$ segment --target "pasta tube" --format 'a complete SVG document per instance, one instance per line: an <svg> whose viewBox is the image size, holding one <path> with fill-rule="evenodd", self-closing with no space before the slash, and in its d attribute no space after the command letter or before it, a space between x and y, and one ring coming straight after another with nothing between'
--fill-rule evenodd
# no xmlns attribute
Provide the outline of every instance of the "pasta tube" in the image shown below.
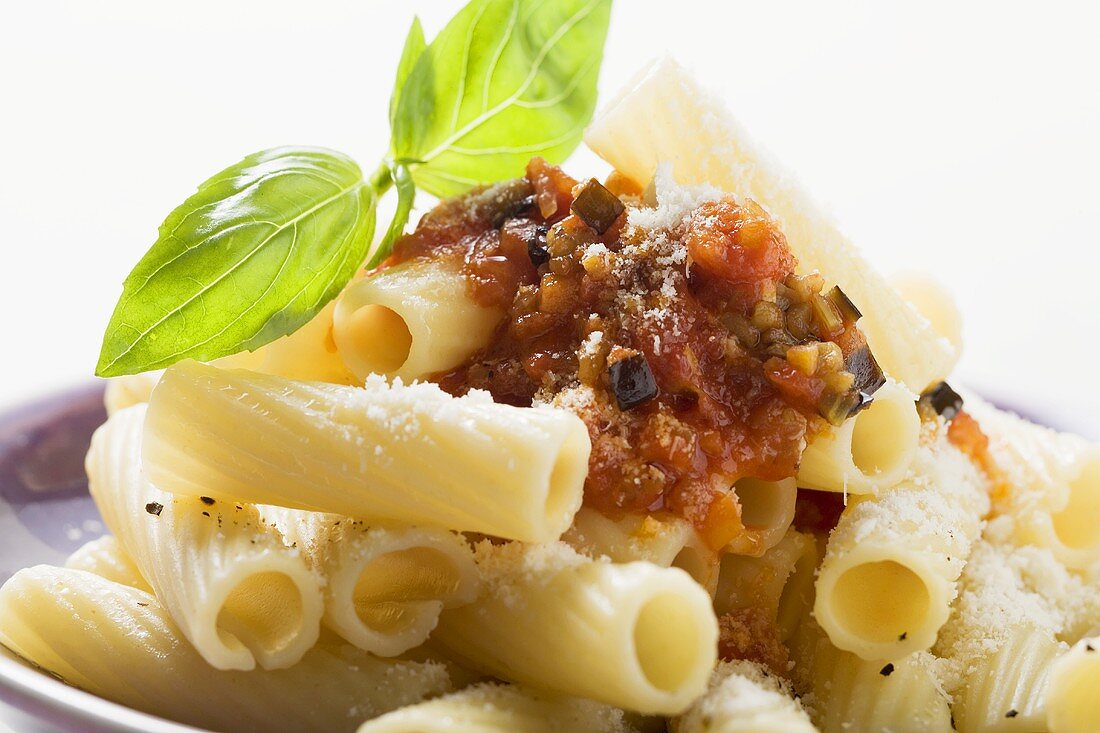
<svg viewBox="0 0 1100 733"><path fill-rule="evenodd" d="M104 404L109 416L130 406L148 402L150 395L163 373L163 369L155 371L117 377L108 379L104 394Z"/></svg>
<svg viewBox="0 0 1100 733"><path fill-rule="evenodd" d="M94 434L87 460L90 491L105 521L189 641L212 666L221 669L283 668L295 664L317 640L323 604L318 580L299 553L284 546L278 534L262 523L255 507L200 497L177 497L158 490L142 476L142 432L146 406L139 404L116 414Z"/></svg>
<svg viewBox="0 0 1100 733"><path fill-rule="evenodd" d="M807 615L812 605L814 576L819 556L816 542L812 535L793 530L788 531L782 540L759 558L728 553L722 557L715 598L715 611L720 616L733 611L753 608L760 609L765 617L774 622L779 631L780 640L785 641L792 637L799 624Z"/></svg>
<svg viewBox="0 0 1100 733"><path fill-rule="evenodd" d="M869 661L837 648L816 628L811 631L814 646L809 659L799 659L798 663L807 665L811 681L812 717L822 733L845 733L856 730L885 731L892 733L951 733L953 727L949 700L935 671L937 660L927 652L918 652L893 662Z"/></svg>
<svg viewBox="0 0 1100 733"><path fill-rule="evenodd" d="M113 536L107 535L89 542L79 548L66 560L65 568L89 572L118 583L152 593L151 589L138 568Z"/></svg>
<svg viewBox="0 0 1100 733"><path fill-rule="evenodd" d="M340 298L336 307L333 332L340 355L361 380L373 373L397 377L409 381L455 367L488 343L503 315L501 308L481 306L467 294L466 282L460 271L461 260L426 258L412 260L374 273L351 285Z"/></svg>
<svg viewBox="0 0 1100 733"><path fill-rule="evenodd" d="M325 625L361 649L383 656L396 656L424 642L435 627L441 610L473 601L478 589L478 575L471 550L463 538L446 530L431 528L368 528L358 521L344 517L264 506L261 513L279 529L287 542L303 552L324 578Z"/></svg>
<svg viewBox="0 0 1100 733"><path fill-rule="evenodd" d="M1100 697L1097 693L1100 688L1100 638L1091 638L1080 641L1054 663L1050 676L1047 698L1047 722L1052 733L1087 733L1100 729Z"/></svg>
<svg viewBox="0 0 1100 733"><path fill-rule="evenodd" d="M300 382L187 362L171 367L151 398L145 436L146 471L155 485L181 494L201 494L217 486L218 494L258 503L348 515L373 523L390 522L434 526L524 540L556 540L568 527L581 501L590 448L587 428L575 414L552 408L520 408L494 403L486 392L455 399L428 382L403 387L372 376L364 389Z"/></svg>
<svg viewBox="0 0 1100 733"><path fill-rule="evenodd" d="M797 483L793 478L775 482L764 481L753 478L742 478L735 483L734 492L741 509L741 520L745 529L726 546L726 551L740 554L760 556L783 539L794 517L797 494Z"/></svg>
<svg viewBox="0 0 1100 733"><path fill-rule="evenodd" d="M83 571L39 566L18 572L0 590L0 643L24 658L73 685L126 706L206 729L280 733L316 730L351 733L366 718L446 692L450 686L442 665L381 660L348 646L319 645L308 651L298 664L282 671L213 671L183 638L169 615L153 596Z"/></svg>
<svg viewBox="0 0 1100 733"><path fill-rule="evenodd" d="M476 549L487 587L475 603L443 612L434 637L455 655L459 661L514 682L564 694L585 697L638 712L668 714L682 711L703 691L716 659L717 625L708 594L683 571L640 562L621 565L583 558L561 543L527 546L517 542L498 547L484 541Z"/></svg>
<svg viewBox="0 0 1100 733"><path fill-rule="evenodd" d="M707 546L689 522L673 516L659 518L652 515L635 514L613 519L594 509L582 507L575 517L573 524L561 539L577 551L594 558L606 557L614 562L621 563L643 560L662 567L677 567L684 570L703 587L712 590L718 579L718 557Z"/></svg>
<svg viewBox="0 0 1100 733"><path fill-rule="evenodd" d="M952 710L960 733L1018 732L1046 730L1049 683L1054 662L1067 648L1054 637L1060 622L1044 599L1026 588L1019 572L1013 565L1013 549L980 542L975 549L961 579L961 591L950 622L943 629L935 651L949 662L946 689L955 696Z"/></svg>
<svg viewBox="0 0 1100 733"><path fill-rule="evenodd" d="M804 272L819 271L836 281L865 315L859 325L883 370L917 394L948 375L957 359L957 351L864 260L835 224L811 199L792 176L781 168L742 128L723 105L706 92L676 62L666 58L649 65L610 102L586 131L585 140L590 148L619 171L643 186L651 179L659 161L671 162L676 179L687 184L707 183L758 202L782 223L785 235Z"/></svg>
<svg viewBox="0 0 1100 733"><path fill-rule="evenodd" d="M708 691L680 717L672 721L670 727L672 733L816 733L816 729L785 681L772 675L761 665L747 661L721 662L711 677Z"/></svg>
<svg viewBox="0 0 1100 733"><path fill-rule="evenodd" d="M214 364L222 368L241 368L291 379L327 382L341 384L356 384L362 382L345 364L334 340L333 316L336 302L331 302L305 325L292 333L267 344L251 352L243 352L216 360Z"/></svg>
<svg viewBox="0 0 1100 733"><path fill-rule="evenodd" d="M1100 524L1095 520L1100 514L1100 448L1074 435L1060 433L1028 422L1011 414L996 409L979 399L967 395L967 410L976 419L990 440L989 451L998 469L1005 473L1004 494L998 497L998 511L1013 518L1015 542L1049 548L1060 561L1073 569L1086 570L1100 561Z"/></svg>
<svg viewBox="0 0 1100 733"><path fill-rule="evenodd" d="M622 711L589 701L551 696L509 685L483 684L433 700L397 710L362 725L357 733L561 733L633 733L634 729L624 718Z"/></svg>
<svg viewBox="0 0 1100 733"><path fill-rule="evenodd" d="M842 425L814 439L804 451L797 478L799 486L812 489L860 494L872 493L893 487L905 478L917 453L921 424L916 408L916 396L902 385L889 381L875 393L872 404Z"/></svg>
<svg viewBox="0 0 1100 733"><path fill-rule="evenodd" d="M815 617L834 645L868 660L897 660L911 653L931 647L941 626L947 620L956 591L956 582L981 528L981 519L989 508L984 479L964 455L941 439L936 445L921 448L915 477L880 495L865 497L847 506L830 538L816 584Z"/></svg>

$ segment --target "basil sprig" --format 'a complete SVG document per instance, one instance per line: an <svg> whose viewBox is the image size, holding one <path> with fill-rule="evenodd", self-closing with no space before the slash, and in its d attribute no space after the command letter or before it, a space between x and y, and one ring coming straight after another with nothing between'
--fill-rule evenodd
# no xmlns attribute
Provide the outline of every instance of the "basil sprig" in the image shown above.
<svg viewBox="0 0 1100 733"><path fill-rule="evenodd" d="M406 38L389 107L391 138L389 154L368 179L351 159L335 151L312 148L277 148L256 153L210 178L167 217L154 244L129 275L104 337L96 375L115 376L162 368L185 358L209 360L262 346L303 326L337 295L360 267L374 267L387 257L408 221L418 188L437 196L450 196L476 185L520 175L529 157L537 155L559 163L575 149L596 105L596 85L612 0L472 0L427 44L419 21L415 19ZM398 196L394 218L373 248L376 201L392 187Z"/></svg>

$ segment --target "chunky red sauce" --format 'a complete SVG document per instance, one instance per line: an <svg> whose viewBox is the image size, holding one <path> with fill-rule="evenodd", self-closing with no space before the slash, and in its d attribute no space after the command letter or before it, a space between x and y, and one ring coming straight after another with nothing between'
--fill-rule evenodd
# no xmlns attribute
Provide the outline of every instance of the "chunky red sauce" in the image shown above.
<svg viewBox="0 0 1100 733"><path fill-rule="evenodd" d="M416 231L399 240L389 264L419 257L460 258L470 295L482 304L502 307L506 315L492 342L462 366L432 378L452 394L485 388L499 401L519 405L549 403L575 410L588 425L593 445L584 503L607 514L669 511L693 521L713 548L722 546L743 531L733 483L744 476L774 481L794 476L806 438L826 425L818 413L823 399L851 387L853 376L843 370L843 358L864 344L851 319L816 320L812 306L821 308L820 279L793 277L796 261L778 226L756 204L728 199L702 204L665 231L629 226L625 212L600 233L569 209L580 186L560 170L534 158L523 179L475 191L443 203L423 218ZM610 373L611 364L643 356L657 386L656 396L623 410Z"/></svg>

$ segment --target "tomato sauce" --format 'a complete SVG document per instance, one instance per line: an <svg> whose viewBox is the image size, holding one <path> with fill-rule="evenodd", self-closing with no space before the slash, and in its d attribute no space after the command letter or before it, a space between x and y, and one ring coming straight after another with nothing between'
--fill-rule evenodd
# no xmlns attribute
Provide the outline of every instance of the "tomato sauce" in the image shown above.
<svg viewBox="0 0 1100 733"><path fill-rule="evenodd" d="M775 481L795 475L805 441L826 426L817 409L824 393L844 387L844 372L806 372L785 359L789 347L821 342L797 297L781 294L819 286L792 277L796 261L778 225L752 202L739 203L731 198L701 204L670 230L658 233L628 224L629 208L601 234L570 210L578 182L536 157L522 179L477 190L442 203L399 241L387 265L418 257L460 257L470 297L483 304L503 307L507 314L489 345L465 363L432 379L454 395L484 388L498 401L516 405L552 404L574 410L587 424L593 444L584 503L612 516L629 512L671 512L693 521L711 547L721 547L743 531L733 483L743 476ZM608 365L642 354L657 386L656 395L632 409L620 409ZM849 322L833 340L849 342L845 353L864 342ZM804 299L820 296L807 289Z"/></svg>

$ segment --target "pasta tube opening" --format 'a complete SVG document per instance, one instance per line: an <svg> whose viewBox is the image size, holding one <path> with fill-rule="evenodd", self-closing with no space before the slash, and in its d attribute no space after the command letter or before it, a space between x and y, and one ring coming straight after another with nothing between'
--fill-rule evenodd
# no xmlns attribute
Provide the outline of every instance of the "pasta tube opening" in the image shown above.
<svg viewBox="0 0 1100 733"><path fill-rule="evenodd" d="M1068 489L1068 499L1064 508L1051 516L1055 533L1060 541L1069 548L1076 550L1095 548L1100 544L1100 526L1095 519L1100 516L1100 454L1093 454L1084 460L1081 470L1070 483Z"/></svg>
<svg viewBox="0 0 1100 733"><path fill-rule="evenodd" d="M366 564L360 573L353 592L353 604L359 620L367 627L382 634L391 635L407 631L426 615L430 617L430 625L434 626L437 614L444 604L440 599L453 597L463 584L464 574L447 554L428 547L413 547L407 549L386 553Z"/></svg>
<svg viewBox="0 0 1100 733"><path fill-rule="evenodd" d="M839 574L830 588L823 589L832 610L832 617L845 633L874 644L892 644L899 639L917 635L926 625L932 607L931 596L924 577L909 567L893 560L880 560L857 564Z"/></svg>
<svg viewBox="0 0 1100 733"><path fill-rule="evenodd" d="M854 417L851 448L853 462L859 470L868 475L889 474L904 473L911 460L911 451L905 442L887 439L899 428L903 430L914 412L914 406L894 399L874 401L871 406Z"/></svg>
<svg viewBox="0 0 1100 733"><path fill-rule="evenodd" d="M1053 664L1047 690L1047 720L1050 730L1056 733L1085 733L1100 729L1100 695L1096 695L1100 687L1100 639L1084 639L1056 660Z"/></svg>
<svg viewBox="0 0 1100 733"><path fill-rule="evenodd" d="M758 556L781 541L794 518L797 486L793 479L772 482L751 478L742 478L735 483L734 490L741 509L741 520L745 530L730 542L727 551Z"/></svg>
<svg viewBox="0 0 1100 733"><path fill-rule="evenodd" d="M333 322L333 338L341 358L361 380L372 372L409 381L457 366L489 341L503 315L499 308L482 306L468 295L460 261L441 259L415 259L372 274L349 286L337 302Z"/></svg>
<svg viewBox="0 0 1100 733"><path fill-rule="evenodd" d="M916 455L920 433L920 418L916 409L916 397L904 387L889 380L876 394L870 406L834 430L815 439L804 451L797 479L798 486L813 489L861 494L887 489L903 481Z"/></svg>
<svg viewBox="0 0 1100 733"><path fill-rule="evenodd" d="M345 347L341 351L341 356L351 369L358 374L378 373L383 374L397 371L408 360L413 340L405 319L395 311L383 305L369 304L351 313L343 327Z"/></svg>
<svg viewBox="0 0 1100 733"><path fill-rule="evenodd" d="M649 599L639 610L634 622L633 636L636 658L639 670L652 685L666 692L675 692L696 673L699 657L700 635L695 627L696 611L676 595L669 592Z"/></svg>
<svg viewBox="0 0 1100 733"><path fill-rule="evenodd" d="M285 657L296 661L305 651L292 655L287 652L296 649L307 636L302 635L304 616L302 592L296 581L283 572L267 571L249 575L232 588L219 608L215 624L219 639L230 650L248 649L265 669L281 667L280 659Z"/></svg>

